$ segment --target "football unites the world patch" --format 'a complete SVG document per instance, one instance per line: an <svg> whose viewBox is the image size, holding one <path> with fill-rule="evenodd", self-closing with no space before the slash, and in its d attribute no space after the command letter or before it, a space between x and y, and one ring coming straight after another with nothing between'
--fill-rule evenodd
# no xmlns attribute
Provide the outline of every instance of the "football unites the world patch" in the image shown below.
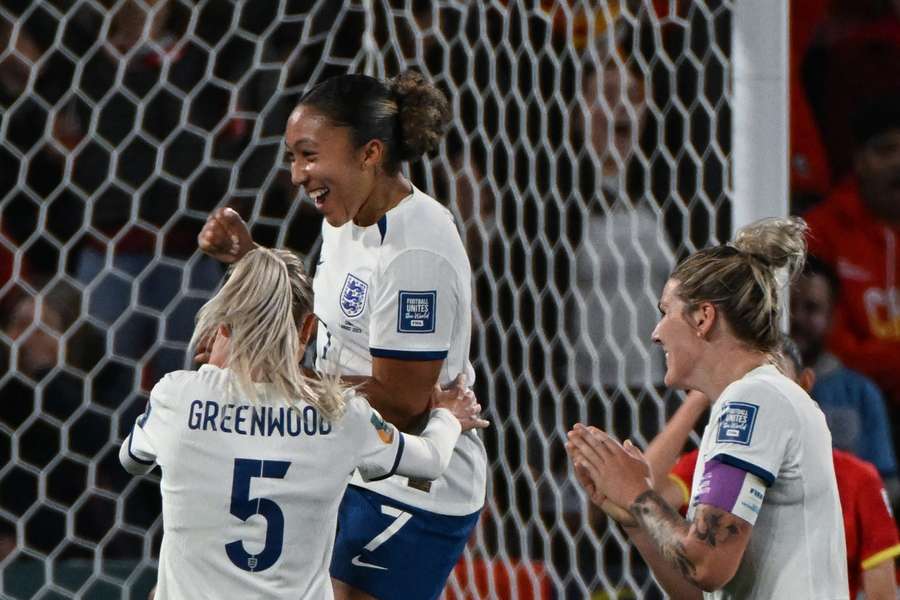
<svg viewBox="0 0 900 600"><path fill-rule="evenodd" d="M749 445L751 440L759 406L750 403L740 402L730 402L725 406L722 414L719 419L716 440L720 442Z"/></svg>
<svg viewBox="0 0 900 600"><path fill-rule="evenodd" d="M377 414L373 413L370 420L371 423L376 430L379 437L385 444L390 444L393 439L393 428L389 425L381 418Z"/></svg>
<svg viewBox="0 0 900 600"><path fill-rule="evenodd" d="M351 318L359 316L364 310L367 295L368 284L352 274L348 273L341 291L340 298L340 306L342 311L347 317Z"/></svg>
<svg viewBox="0 0 900 600"><path fill-rule="evenodd" d="M430 291L399 291L398 321L398 333L431 333L435 332L436 290Z"/></svg>

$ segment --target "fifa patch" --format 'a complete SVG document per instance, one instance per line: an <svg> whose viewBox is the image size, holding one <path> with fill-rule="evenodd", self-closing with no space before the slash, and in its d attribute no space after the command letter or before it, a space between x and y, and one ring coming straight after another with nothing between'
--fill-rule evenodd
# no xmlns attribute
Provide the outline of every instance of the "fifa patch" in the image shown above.
<svg viewBox="0 0 900 600"><path fill-rule="evenodd" d="M368 284L355 276L351 273L348 273L341 291L340 298L340 306L342 311L347 317L352 318L359 316L364 309L367 296Z"/></svg>
<svg viewBox="0 0 900 600"><path fill-rule="evenodd" d="M392 443L394 433L393 428L389 425L381 418L377 414L373 413L370 420L378 435L382 442L386 444Z"/></svg>
<svg viewBox="0 0 900 600"><path fill-rule="evenodd" d="M436 295L436 291L399 291L398 328L398 333L433 333L435 329Z"/></svg>
<svg viewBox="0 0 900 600"><path fill-rule="evenodd" d="M751 440L759 406L753 404L741 402L730 402L725 408L719 419L716 440L718 442L749 445Z"/></svg>

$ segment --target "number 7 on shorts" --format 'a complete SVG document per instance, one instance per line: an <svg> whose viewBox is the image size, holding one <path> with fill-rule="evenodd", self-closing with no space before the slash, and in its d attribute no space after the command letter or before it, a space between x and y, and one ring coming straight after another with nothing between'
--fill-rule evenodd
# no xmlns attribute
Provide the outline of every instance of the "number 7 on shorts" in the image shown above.
<svg viewBox="0 0 900 600"><path fill-rule="evenodd" d="M381 510L383 514L396 518L389 526L371 540L364 546L364 550L368 552L372 552L396 534L409 520L412 516L412 514L387 505L382 505ZM365 562L361 560L361 554L357 554L350 562L355 566L364 567L382 570L387 570L386 568L373 564Z"/></svg>

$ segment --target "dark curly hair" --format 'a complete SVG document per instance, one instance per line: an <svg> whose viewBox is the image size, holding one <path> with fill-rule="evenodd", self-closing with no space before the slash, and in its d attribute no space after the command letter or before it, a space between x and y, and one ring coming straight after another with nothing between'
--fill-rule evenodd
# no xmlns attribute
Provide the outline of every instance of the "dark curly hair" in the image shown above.
<svg viewBox="0 0 900 600"><path fill-rule="evenodd" d="M387 81L360 74L348 74L331 77L316 85L303 95L297 106L311 106L335 125L349 128L354 147L359 147L374 139L382 141L386 148L385 170L392 175L398 171L400 162L414 160L436 148L448 129L451 115L449 104L443 93L418 72L407 71Z"/></svg>

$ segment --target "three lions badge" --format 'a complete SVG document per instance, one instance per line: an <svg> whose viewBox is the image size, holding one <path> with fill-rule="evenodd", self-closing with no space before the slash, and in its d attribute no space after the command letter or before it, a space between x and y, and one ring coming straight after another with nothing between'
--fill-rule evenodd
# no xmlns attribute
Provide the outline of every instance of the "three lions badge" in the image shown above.
<svg viewBox="0 0 900 600"><path fill-rule="evenodd" d="M359 316L363 311L367 296L368 284L352 274L348 273L341 291L340 298L340 307L345 316L352 318Z"/></svg>

